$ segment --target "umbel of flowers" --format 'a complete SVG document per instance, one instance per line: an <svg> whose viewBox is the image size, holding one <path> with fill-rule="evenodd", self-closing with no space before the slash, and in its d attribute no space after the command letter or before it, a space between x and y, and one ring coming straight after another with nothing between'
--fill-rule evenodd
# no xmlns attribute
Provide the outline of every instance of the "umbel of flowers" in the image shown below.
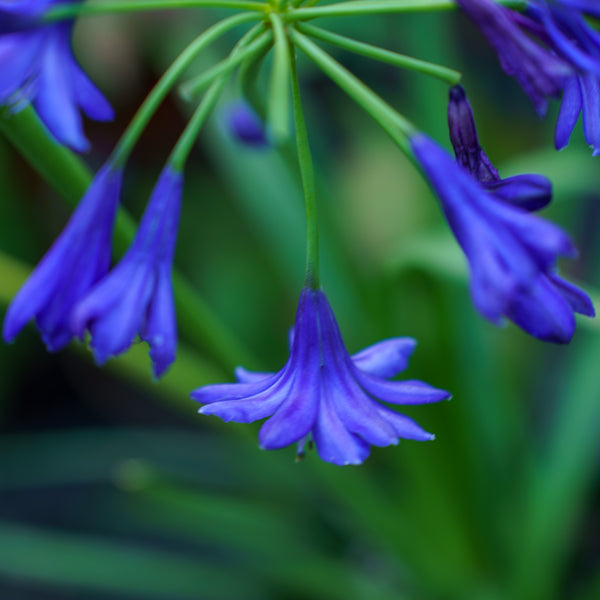
<svg viewBox="0 0 600 600"><path fill-rule="evenodd" d="M279 372L265 373L236 368L236 382L205 385L191 392L201 414L244 423L265 419L258 438L263 449L277 449L296 443L298 457L314 445L321 459L338 465L359 464L369 455L371 446L396 445L400 439L431 441L433 436L392 406L432 403L450 398L449 393L422 381L393 379L406 369L416 342L408 337L391 337L350 356L320 281L317 206L313 166L296 67L296 53L304 54L366 111L422 170L469 265L472 303L485 318L498 326L509 320L539 340L567 344L575 333L575 313L593 317L595 310L587 294L558 274L558 258L575 258L576 249L564 230L535 214L552 200L552 184L545 176L528 174L502 178L480 145L471 108L456 71L354 40L314 25L322 17L415 11L413 3L379 1L318 4L311 0L190 0L186 6L226 6L240 11L205 29L188 45L157 82L89 186L64 229L12 301L4 318L3 338L10 342L33 319L48 350L59 351L75 338L87 341L98 364L126 351L137 338L148 343L154 376L161 377L175 360L177 343L176 299L171 280L187 158L204 123L214 109L231 75L237 71L245 98L229 106L224 114L231 135L252 149L276 148L295 138L306 211L306 272L292 332L289 357ZM551 98L562 99L554 140L558 150L566 145L581 113L585 138L596 154L600 153L600 36L587 17L600 18L600 8L590 0L529 0L521 13L495 0L457 0L457 5L478 26L497 53L503 70L518 81L542 117ZM0 99L5 117L32 105L51 138L80 153L90 146L83 133L82 114L99 121L113 118L112 108L75 60L70 42L76 17L97 13L171 8L168 0L137 4L85 3L75 0L0 0ZM247 28L226 59L180 87L187 101L202 97L163 168L128 250L121 256L112 255L112 234L121 196L122 182L129 156L158 107L200 52L226 33L241 26ZM318 41L444 80L449 86L448 125L455 158L324 51ZM273 52L268 90L256 92L257 76L266 53Z"/></svg>

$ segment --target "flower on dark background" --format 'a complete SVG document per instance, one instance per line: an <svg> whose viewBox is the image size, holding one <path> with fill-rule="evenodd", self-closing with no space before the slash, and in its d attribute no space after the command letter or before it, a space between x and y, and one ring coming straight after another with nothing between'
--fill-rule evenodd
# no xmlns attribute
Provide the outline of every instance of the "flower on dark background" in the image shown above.
<svg viewBox="0 0 600 600"><path fill-rule="evenodd" d="M386 381L404 369L415 345L413 340L406 338L389 339L374 345L351 357L347 353L334 315L325 294L319 290L304 288L301 294L293 333L289 360L278 373L251 373L242 369L237 370L238 383L207 385L192 392L192 398L205 405L199 409L200 414L220 416L223 420L247 423L270 417L260 428L259 445L265 449L278 449L297 442L299 455L303 454L304 443L313 441L322 460L339 465L362 463L369 455L370 445L385 446L398 443L400 437L423 441L434 439L412 420L382 404L377 399L394 404L421 404L448 399L450 394L419 381Z"/></svg>
<svg viewBox="0 0 600 600"><path fill-rule="evenodd" d="M149 344L155 377L160 377L175 359L177 336L175 313L171 278L173 257L178 228L183 180L182 174L166 167L161 174L149 202L132 245L117 265L82 298L75 307L71 320L72 330L82 339L88 329L91 335L90 344L97 362L101 364L110 358L127 350L137 335Z"/></svg>
<svg viewBox="0 0 600 600"><path fill-rule="evenodd" d="M72 21L33 26L31 22L33 16L38 16L58 1L54 0L30 0L25 2L16 2L14 8L5 3L0 4L0 18L7 17L4 26L0 25L0 103L10 106L17 110L31 102L47 128L59 142L81 152L90 148L83 132L81 110L89 117L100 122L113 119L113 109L76 62L71 47ZM22 31L11 32L13 28L28 27Z"/></svg>
<svg viewBox="0 0 600 600"><path fill-rule="evenodd" d="M238 101L227 107L225 115L228 130L233 137L240 142L250 147L261 148L268 146L268 142L265 133L265 128L264 124L256 113L246 102Z"/></svg>
<svg viewBox="0 0 600 600"><path fill-rule="evenodd" d="M564 0L532 0L528 6L527 13L543 30L542 38L559 56L572 65L574 72L566 81L559 115L555 132L555 147L560 150L567 145L571 134L581 113L583 117L583 128L585 140L593 149L594 156L600 154L600 34L585 21L584 13L599 16L598 2L593 8L591 3Z"/></svg>
<svg viewBox="0 0 600 600"><path fill-rule="evenodd" d="M61 349L72 339L73 335L70 325L71 312L74 306L107 271L110 263L112 231L120 194L123 171L106 164L97 174L65 228L32 273L10 304L4 320L3 335L5 341L12 341L28 321L34 318L43 340L49 350L54 351Z"/></svg>
<svg viewBox="0 0 600 600"><path fill-rule="evenodd" d="M475 306L488 320L501 325L503 317L507 317L533 336L543 340L559 343L569 343L575 329L574 312L594 316L593 303L583 291L559 277L555 271L558 256L575 257L576 250L566 234L557 226L517 206L498 199L468 172L454 161L448 153L426 135L420 133L411 137L411 147L437 195L446 218L469 263L471 275L471 293Z"/></svg>
<svg viewBox="0 0 600 600"><path fill-rule="evenodd" d="M536 42L528 36L523 26L526 21L524 17L492 0L455 0L465 13L480 29L496 52L504 71L515 78L532 101L539 115L544 115L547 110L549 97L558 98L564 86L567 77L573 74L573 70L567 62ZM530 24L535 28L535 23Z"/></svg>

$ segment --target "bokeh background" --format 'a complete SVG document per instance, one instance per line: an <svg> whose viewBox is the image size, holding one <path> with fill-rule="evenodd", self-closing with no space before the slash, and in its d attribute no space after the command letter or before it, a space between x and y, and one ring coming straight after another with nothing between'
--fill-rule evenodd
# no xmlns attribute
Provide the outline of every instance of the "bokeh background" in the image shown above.
<svg viewBox="0 0 600 600"><path fill-rule="evenodd" d="M82 344L48 355L31 325L10 346L0 345L0 597L9 600L451 600L600 599L600 327L592 320L581 320L572 344L560 348L532 339L512 325L499 330L481 318L470 303L465 262L443 221L436 200L413 167L373 121L302 56L299 67L317 173L322 232L323 283L351 353L384 337L409 335L420 341L406 375L454 392L452 402L402 409L438 437L433 443L402 442L398 447L375 448L364 466L339 468L320 462L315 451L296 464L294 448L265 453L256 446L257 425L237 425L198 415L189 390L206 383L231 380L234 364L277 371L287 358L287 336L304 276L304 217L297 170L287 152L249 150L231 139L223 125L224 102L204 130L188 168L176 265L219 321L221 348L200 339L188 315L179 315L179 360L161 383L152 382L145 345L99 369ZM541 122L518 86L501 72L495 57L474 27L456 12L440 14L345 18L318 23L343 34L462 70L483 145L503 176L525 172L546 173L555 183L555 202L543 213L569 230L582 254L561 269L600 299L600 170L578 127L568 148L559 154L551 147L557 104ZM215 10L90 18L77 24L74 43L78 57L110 99L118 114L115 123L86 125L94 150L83 159L93 169L100 165L158 76L190 39L227 12ZM72 208L0 134L0 316L22 280L61 230ZM447 85L327 47L330 52L430 135L447 146ZM127 169L124 205L137 219L190 109L174 93L154 119ZM197 71L224 57L237 38L232 34L198 58ZM233 83L224 100L237 98Z"/></svg>

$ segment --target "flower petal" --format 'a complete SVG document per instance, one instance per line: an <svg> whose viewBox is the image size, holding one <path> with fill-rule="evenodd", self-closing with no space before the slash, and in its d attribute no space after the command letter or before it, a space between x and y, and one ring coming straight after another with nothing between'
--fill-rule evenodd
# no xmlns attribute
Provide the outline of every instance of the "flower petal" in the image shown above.
<svg viewBox="0 0 600 600"><path fill-rule="evenodd" d="M407 368L409 359L413 352L416 346L416 340L406 337L385 339L384 340L365 348L351 357L355 367L375 376L383 378L392 378Z"/></svg>

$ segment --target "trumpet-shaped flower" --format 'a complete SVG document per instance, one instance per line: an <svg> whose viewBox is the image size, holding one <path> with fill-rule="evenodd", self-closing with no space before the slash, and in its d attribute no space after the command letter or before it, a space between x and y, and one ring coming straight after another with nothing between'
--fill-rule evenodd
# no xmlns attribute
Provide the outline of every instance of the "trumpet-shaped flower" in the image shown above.
<svg viewBox="0 0 600 600"><path fill-rule="evenodd" d="M73 312L71 323L73 331L82 338L88 329L91 335L91 345L96 361L100 364L128 349L137 335L149 344L155 377L160 377L175 358L177 339L176 323L171 278L173 257L178 227L183 179L181 174L166 166L161 174L147 207L132 245L117 265L79 301Z"/></svg>
<svg viewBox="0 0 600 600"><path fill-rule="evenodd" d="M31 318L35 320L44 342L50 351L55 351L65 346L73 337L70 325L70 317L73 307L100 278L107 272L110 262L112 230L119 200L122 178L122 171L106 164L98 173L63 231L43 258L10 304L4 321L3 336L5 341L11 341Z"/></svg>
<svg viewBox="0 0 600 600"><path fill-rule="evenodd" d="M416 343L408 338L394 338L376 344L351 357L347 353L334 315L325 294L319 290L304 288L301 294L291 344L290 356L284 367L277 373L252 373L239 368L236 373L239 383L208 385L191 392L192 398L203 404L199 412L206 415L217 415L224 420L247 423L270 417L261 427L259 435L260 446L265 449L277 449L298 442L298 454L302 456L305 443L313 441L322 460L339 465L362 463L369 455L370 445L385 446L398 443L399 438L427 441L434 438L412 420L383 404L379 400L393 404L421 404L448 399L450 394L419 381L387 381L405 368Z"/></svg>
<svg viewBox="0 0 600 600"><path fill-rule="evenodd" d="M549 97L558 98L565 84L567 77L573 74L573 69L567 62L530 38L522 27L527 23L527 19L492 0L456 0L460 7L482 32L494 49L505 72L515 78L532 101L539 115L546 114Z"/></svg>
<svg viewBox="0 0 600 600"><path fill-rule="evenodd" d="M47 128L58 141L78 151L88 150L89 144L83 132L81 110L89 117L100 122L113 119L113 111L106 100L82 70L73 56L70 43L73 23L67 22L34 25L31 18L41 14L58 0L29 0L24 2L0 4L0 18L6 15L7 19L0 27L0 104L8 105L17 110L31 102ZM22 31L11 31L23 27Z"/></svg>
<svg viewBox="0 0 600 600"><path fill-rule="evenodd" d="M499 325L506 316L533 336L550 342L567 343L575 331L574 311L591 317L595 314L590 298L581 290L556 275L556 263L559 256L573 257L577 252L568 237L559 227L524 210L500 200L487 190L467 172L453 161L449 154L423 133L411 137L411 147L437 194L444 214L469 263L471 275L471 292L476 308L491 321Z"/></svg>

